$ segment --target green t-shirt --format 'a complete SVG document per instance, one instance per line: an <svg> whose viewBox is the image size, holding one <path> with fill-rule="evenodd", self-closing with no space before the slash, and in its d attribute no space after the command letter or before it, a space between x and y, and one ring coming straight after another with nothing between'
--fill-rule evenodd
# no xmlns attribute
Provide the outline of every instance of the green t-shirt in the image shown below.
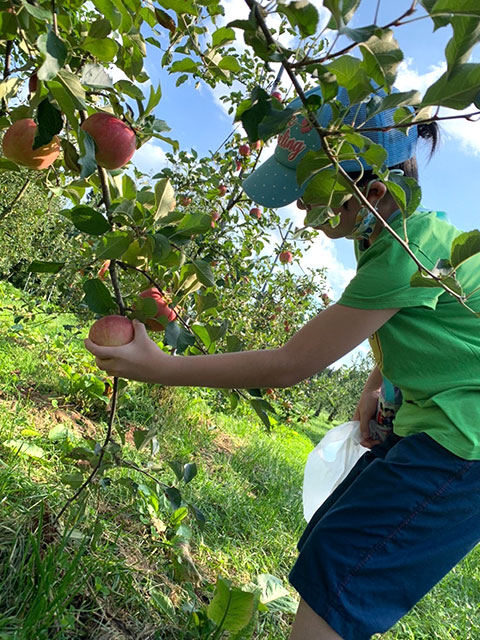
<svg viewBox="0 0 480 640"><path fill-rule="evenodd" d="M480 459L480 320L440 287L410 287L410 278L417 268L413 260L389 233L383 230L373 244L360 254L356 274L337 303L347 306L366 309L400 308L398 312L369 339L377 363L383 375L402 391L403 403L395 418L394 430L400 437L423 431L453 453L465 459ZM419 210L407 219L407 231L410 248L427 268L433 268L439 258L449 258L452 240L462 232L447 222L438 218L434 212ZM479 288L468 301L468 305L480 313L480 256L476 255L458 268L457 276L466 294ZM398 214L390 223L394 230L403 238L403 218Z"/></svg>

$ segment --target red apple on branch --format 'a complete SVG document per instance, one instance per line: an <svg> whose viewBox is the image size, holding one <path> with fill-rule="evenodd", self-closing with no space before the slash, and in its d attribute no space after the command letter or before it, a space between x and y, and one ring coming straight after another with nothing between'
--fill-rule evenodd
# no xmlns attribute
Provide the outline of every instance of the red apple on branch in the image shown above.
<svg viewBox="0 0 480 640"><path fill-rule="evenodd" d="M162 316L166 319L164 320L157 320L153 318L148 318L145 323L147 327L153 331L164 331L167 323L172 322L176 319L177 315L175 311L169 307L163 296L157 288L153 287L144 291L139 294L141 298L145 298L150 297L155 301L158 311L154 318L158 318Z"/></svg>
<svg viewBox="0 0 480 640"><path fill-rule="evenodd" d="M240 155L246 157L250 155L251 151L250 146L247 144L242 144L241 146L240 144L238 151Z"/></svg>
<svg viewBox="0 0 480 640"><path fill-rule="evenodd" d="M102 280L105 278L105 275L109 269L110 264L111 260L106 260L102 265L97 274L97 277Z"/></svg>
<svg viewBox="0 0 480 640"><path fill-rule="evenodd" d="M189 206L192 202L192 199L193 198L184 196L180 198L180 204L185 207Z"/></svg>
<svg viewBox="0 0 480 640"><path fill-rule="evenodd" d="M279 256L279 261L283 264L291 263L293 260L293 256L292 252L288 251L282 251Z"/></svg>
<svg viewBox="0 0 480 640"><path fill-rule="evenodd" d="M228 189L225 185L221 184L218 187L218 191L219 193L222 197L227 193Z"/></svg>
<svg viewBox="0 0 480 640"><path fill-rule="evenodd" d="M50 143L34 150L33 147L34 140L37 130L37 126L33 119L28 118L19 120L12 124L6 132L4 136L2 144L4 156L18 164L33 169L41 170L47 168L55 161L59 154L61 149L59 139L55 135Z"/></svg>
<svg viewBox="0 0 480 640"><path fill-rule="evenodd" d="M122 346L131 342L134 337L134 330L133 323L126 317L118 315L112 315L99 318L90 328L88 337L94 343L101 346Z"/></svg>
<svg viewBox="0 0 480 640"><path fill-rule="evenodd" d="M118 169L124 166L132 157L136 148L136 139L134 131L122 121L110 114L102 112L97 112L90 116L82 123L81 128L87 132L94 139L96 147L95 157L98 165L111 170Z"/></svg>
<svg viewBox="0 0 480 640"><path fill-rule="evenodd" d="M262 216L261 210L257 207L253 207L250 211L250 214L260 220Z"/></svg>
<svg viewBox="0 0 480 640"><path fill-rule="evenodd" d="M282 102L283 98L282 94L278 91L275 91L271 93L271 96L276 99L280 102Z"/></svg>

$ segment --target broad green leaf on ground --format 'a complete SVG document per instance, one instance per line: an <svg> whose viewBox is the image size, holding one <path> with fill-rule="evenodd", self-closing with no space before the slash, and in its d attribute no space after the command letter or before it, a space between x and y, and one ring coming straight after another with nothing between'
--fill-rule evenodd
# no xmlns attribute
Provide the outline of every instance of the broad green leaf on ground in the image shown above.
<svg viewBox="0 0 480 640"><path fill-rule="evenodd" d="M450 261L451 265L456 268L462 263L471 257L480 253L480 230L472 230L474 231L465 232L459 235L452 243Z"/></svg>
<svg viewBox="0 0 480 640"><path fill-rule="evenodd" d="M12 450L16 453L39 459L44 458L45 456L45 451L40 447L34 444L18 439L8 439L1 444L6 447Z"/></svg>
<svg viewBox="0 0 480 640"><path fill-rule="evenodd" d="M91 311L102 315L106 315L113 311L116 307L115 303L109 291L103 282L97 278L86 280L83 285L83 289L85 293L85 298L84 300Z"/></svg>
<svg viewBox="0 0 480 640"><path fill-rule="evenodd" d="M52 80L65 63L67 56L67 49L64 42L49 28L48 34L41 34L37 40L38 48L44 59L43 63L36 73L39 80Z"/></svg>
<svg viewBox="0 0 480 640"><path fill-rule="evenodd" d="M269 574L261 574L257 576L256 581L261 591L260 602L267 607L270 611L291 613L295 614L299 605L292 597L279 578Z"/></svg>
<svg viewBox="0 0 480 640"><path fill-rule="evenodd" d="M220 628L232 632L236 632L246 627L254 613L254 594L231 586L230 582L220 577L217 580L214 596L207 608L207 615Z"/></svg>
<svg viewBox="0 0 480 640"><path fill-rule="evenodd" d="M91 235L101 235L106 232L111 230L110 222L99 211L85 205L80 205L70 209L70 217L75 227L80 230Z"/></svg>

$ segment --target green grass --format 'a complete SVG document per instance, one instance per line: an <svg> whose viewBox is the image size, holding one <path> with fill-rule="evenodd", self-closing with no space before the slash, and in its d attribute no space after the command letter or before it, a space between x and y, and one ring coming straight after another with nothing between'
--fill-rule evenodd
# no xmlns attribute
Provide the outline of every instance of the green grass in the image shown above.
<svg viewBox="0 0 480 640"><path fill-rule="evenodd" d="M106 399L77 390L99 375L80 341L85 332L75 316L44 316L41 304L32 305L36 318L14 328L14 316L27 312L31 302L0 282L4 303L0 326L0 640L102 640L132 638L139 640L186 640L197 637L191 611L204 612L218 575L230 578L236 586L248 586L259 574L268 573L280 578L292 597L296 597L285 578L296 557L296 542L304 526L301 501L303 470L307 454L330 426L321 418L290 428L278 424L269 435L251 412L241 406L232 414L214 412L199 395L189 390L161 388L132 383L121 398L114 438L118 444L124 438L125 446L115 454L130 466L114 465L70 508L58 527L54 518L73 491L61 477L87 471L83 462L67 457L73 448L103 441L106 428ZM381 638L385 640L471 640L480 637L479 612L480 593L479 552L474 551L399 623ZM255 639L279 640L288 638L292 614L269 612L260 614ZM191 504L205 514L206 524L202 531L191 514L181 521L151 476L166 484L179 486L185 504ZM168 462L196 463L199 472L190 483L178 482ZM137 451L133 436L137 430L147 430L155 436L153 453L149 444ZM41 458L38 449L19 449L18 441L41 448ZM130 468L133 463L151 477Z"/></svg>

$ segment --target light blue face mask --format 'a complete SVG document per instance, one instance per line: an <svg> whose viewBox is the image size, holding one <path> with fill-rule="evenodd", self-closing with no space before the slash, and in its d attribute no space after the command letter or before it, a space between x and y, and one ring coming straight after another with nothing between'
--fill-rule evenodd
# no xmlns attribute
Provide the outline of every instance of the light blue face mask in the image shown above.
<svg viewBox="0 0 480 640"><path fill-rule="evenodd" d="M362 240L367 241L370 239L374 232L378 223L378 219L374 215L371 210L366 207L362 207L357 214L354 226L350 234L345 237L347 238L357 240L363 239ZM403 170L395 169L390 171L391 174L404 175ZM376 178L368 183L366 193L367 197L372 184L378 180ZM378 201L374 208L377 212Z"/></svg>

